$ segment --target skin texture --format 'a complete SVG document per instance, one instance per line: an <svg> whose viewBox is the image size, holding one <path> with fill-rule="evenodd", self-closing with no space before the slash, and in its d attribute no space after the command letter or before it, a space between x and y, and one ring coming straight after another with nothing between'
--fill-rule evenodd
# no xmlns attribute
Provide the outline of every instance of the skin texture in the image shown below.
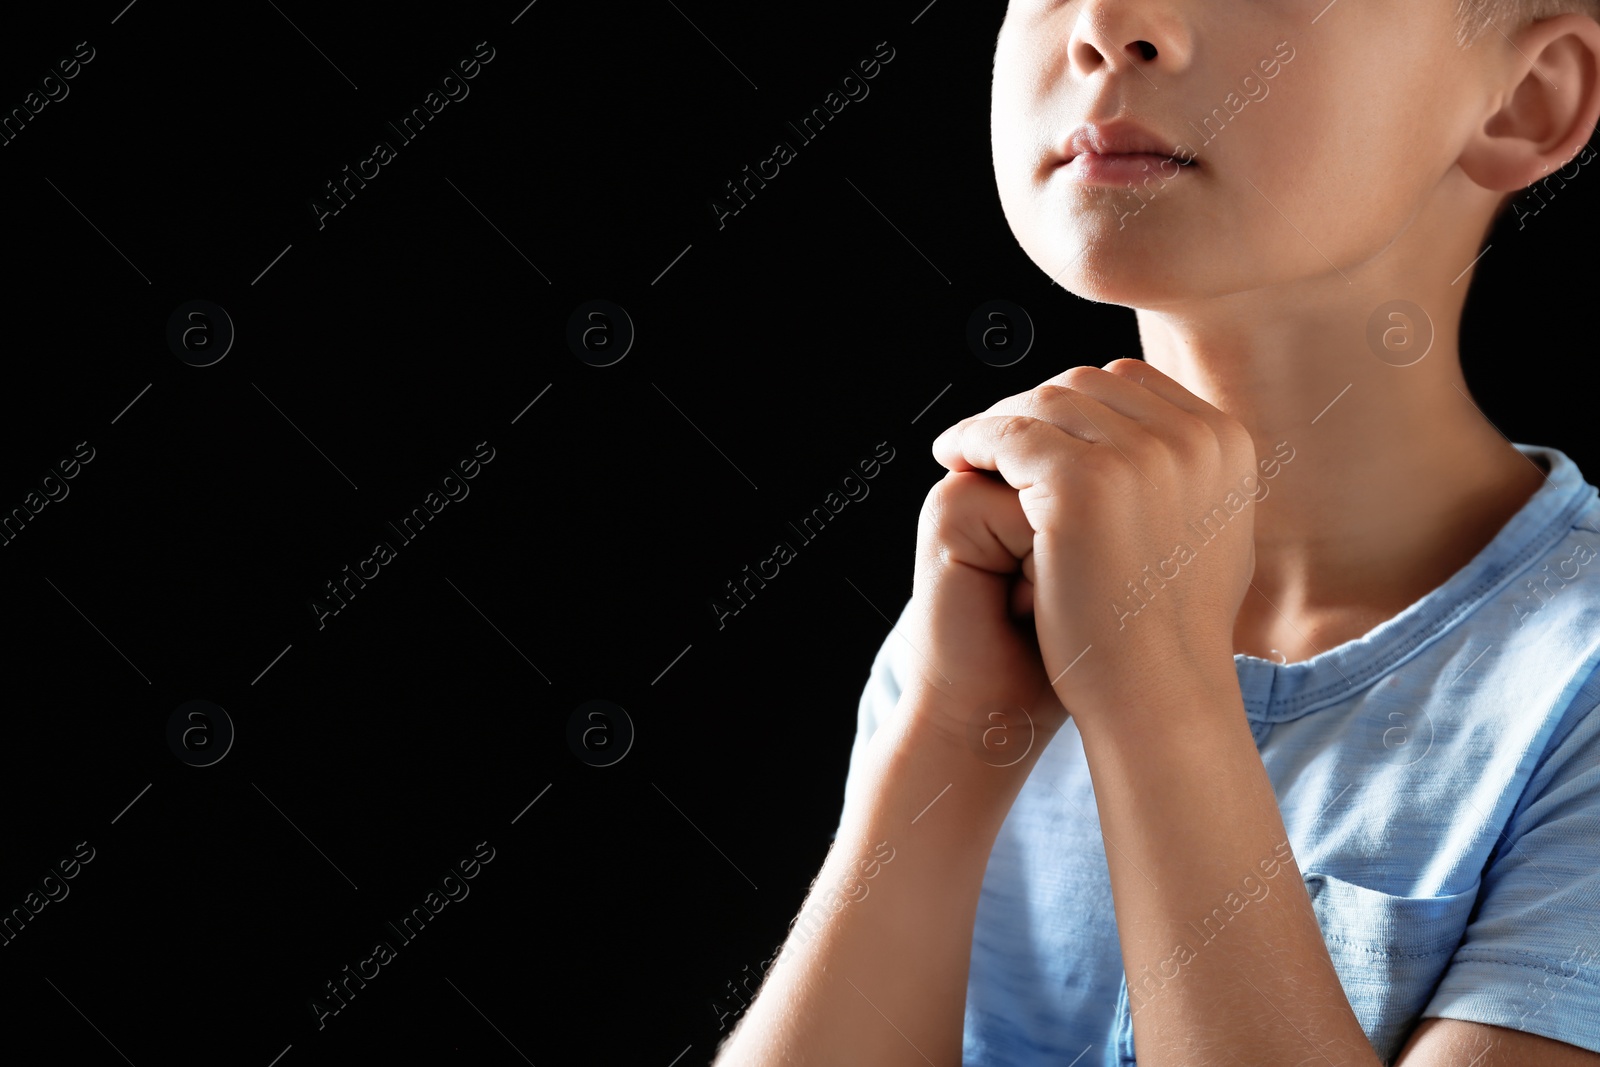
<svg viewBox="0 0 1600 1067"><path fill-rule="evenodd" d="M1600 23L1570 15L1486 35L1468 51L1456 46L1450 5L1436 0L1069 0L1014 0L997 39L992 130L997 187L1010 228L1033 262L1075 295L1135 309L1145 358L1071 369L945 429L931 447L949 473L930 490L919 521L913 609L900 635L918 652L916 671L865 752L860 792L807 903L831 898L883 841L897 858L808 938L792 937L716 1064L959 1064L965 987L977 901L994 837L1045 744L1070 714L1083 740L1104 838L1125 971L1157 970L1194 900L1220 900L1286 840L1282 818L1243 713L1233 653L1295 661L1364 633L1431 590L1471 559L1541 484L1544 475L1483 419L1460 376L1456 331L1473 261L1492 218L1508 196L1573 158L1600 117ZM1252 1063L1379 1064L1343 994L1292 856L1274 886L1133 1019L1140 1064L1149 1067ZM1069 183L1048 164L1073 127L1125 117L1196 150L1199 165L1144 193ZM1397 1062L1406 1067L1600 1064L1600 1055L1534 1035L1454 1019L1419 1023ZM1130 621L1110 606L1123 584L1172 554L1181 529L1241 485L1283 441L1296 457ZM1379 359L1365 340L1373 310L1394 299L1412 300L1433 323L1432 349L1410 367ZM999 768L975 741L996 716L1035 731L1035 743L1018 762ZM1270 84L1203 146L1186 124L1262 84L1260 62L1291 49Z"/></svg>

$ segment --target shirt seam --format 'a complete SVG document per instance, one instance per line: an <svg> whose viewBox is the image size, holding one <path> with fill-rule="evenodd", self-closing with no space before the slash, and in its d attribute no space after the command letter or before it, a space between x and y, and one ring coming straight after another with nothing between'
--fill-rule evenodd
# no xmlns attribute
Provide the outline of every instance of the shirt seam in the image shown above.
<svg viewBox="0 0 1600 1067"><path fill-rule="evenodd" d="M1536 970L1557 975L1569 982L1576 981L1600 993L1600 982L1584 977L1581 970L1577 974L1569 975L1562 971L1559 964L1552 964L1550 957L1525 952L1517 953L1541 961L1537 964L1499 958L1489 954L1484 949L1459 951L1451 962L1484 963L1499 966Z"/></svg>
<svg viewBox="0 0 1600 1067"><path fill-rule="evenodd" d="M1393 959L1422 959L1435 957L1449 953L1458 947L1459 941L1452 944L1443 944L1438 948L1425 952L1403 953L1393 952L1371 946L1370 942L1345 938L1334 935L1324 934L1324 940L1346 945L1365 954Z"/></svg>

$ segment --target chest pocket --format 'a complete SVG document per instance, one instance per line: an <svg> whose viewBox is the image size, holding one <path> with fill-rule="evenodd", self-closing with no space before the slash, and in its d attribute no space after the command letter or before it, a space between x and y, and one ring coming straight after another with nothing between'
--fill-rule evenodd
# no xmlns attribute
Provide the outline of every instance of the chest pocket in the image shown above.
<svg viewBox="0 0 1600 1067"><path fill-rule="evenodd" d="M1334 966L1353 1011L1383 1063L1392 1062L1414 1027L1461 941L1476 901L1479 885L1449 896L1398 896L1363 887L1330 875L1314 872L1305 875L1306 886Z"/></svg>
<svg viewBox="0 0 1600 1067"><path fill-rule="evenodd" d="M1322 872L1304 874L1306 888L1340 983L1356 1017L1381 1061L1392 1062L1417 1022L1463 936L1477 897L1478 885L1449 896L1399 896L1363 887ZM1125 976L1119 992L1112 1063L1120 1067L1136 1065L1128 990Z"/></svg>

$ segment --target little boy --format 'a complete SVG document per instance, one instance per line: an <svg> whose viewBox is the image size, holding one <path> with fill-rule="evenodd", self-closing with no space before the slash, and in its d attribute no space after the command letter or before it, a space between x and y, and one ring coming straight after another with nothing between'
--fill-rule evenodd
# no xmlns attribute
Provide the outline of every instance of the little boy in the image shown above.
<svg viewBox="0 0 1600 1067"><path fill-rule="evenodd" d="M716 1064L1130 1065L1303 1064L1484 1067L1600 1065L1600 711L1600 496L1561 450L1506 441L1467 396L1456 342L1463 302L1488 229L1522 188L1577 164L1600 114L1600 8L1591 0L1332 0L1012 0L997 40L991 133L1000 199L1013 234L1037 266L1080 297L1135 308L1144 358L1073 368L946 429L932 444L948 474L931 489L919 520L913 594L875 659L863 696L838 834L806 907Z"/></svg>

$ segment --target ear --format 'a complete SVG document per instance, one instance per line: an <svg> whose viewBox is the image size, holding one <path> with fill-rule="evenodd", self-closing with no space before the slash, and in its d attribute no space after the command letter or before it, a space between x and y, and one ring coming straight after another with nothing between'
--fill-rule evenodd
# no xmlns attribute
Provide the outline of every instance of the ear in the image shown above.
<svg viewBox="0 0 1600 1067"><path fill-rule="evenodd" d="M1532 23L1511 39L1500 36L1507 61L1504 66L1505 90L1499 109L1488 116L1465 147L1458 164L1475 183L1489 190L1513 193L1564 167L1583 151L1585 163L1594 157L1585 147L1600 118L1600 23L1585 15L1564 14ZM1494 36L1485 35L1482 46L1493 47Z"/></svg>

